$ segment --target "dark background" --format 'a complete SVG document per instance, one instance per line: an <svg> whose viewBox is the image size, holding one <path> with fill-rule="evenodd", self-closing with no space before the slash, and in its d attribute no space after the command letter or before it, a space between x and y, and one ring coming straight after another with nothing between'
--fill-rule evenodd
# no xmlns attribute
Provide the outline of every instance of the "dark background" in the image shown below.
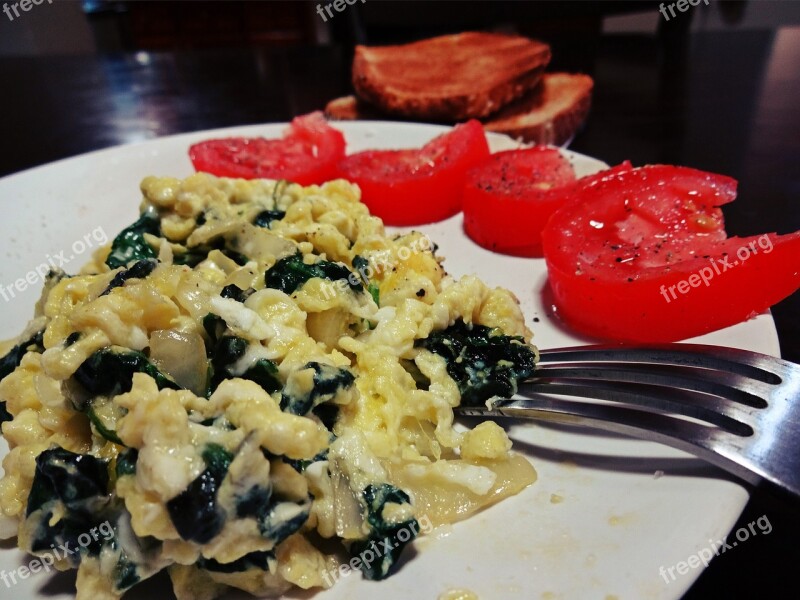
<svg viewBox="0 0 800 600"><path fill-rule="evenodd" d="M739 199L724 209L730 235L800 231L800 3L712 0L666 21L658 14L658 2L380 2L358 2L322 24L313 2L57 2L60 6L39 5L12 22L0 13L0 175L103 147L177 133L240 124L281 121L324 106L328 100L350 92L349 69L354 43L392 43L469 29L514 31L549 41L554 54L550 69L586 72L596 79L590 120L570 148L613 164L629 158L635 165L657 162L683 164L732 176L740 180ZM756 492L736 528L767 514L774 528L770 536L758 536L713 562L685 598L799 597L794 575L800 552L798 507L776 507ZM800 363L800 293L773 308L784 357Z"/></svg>

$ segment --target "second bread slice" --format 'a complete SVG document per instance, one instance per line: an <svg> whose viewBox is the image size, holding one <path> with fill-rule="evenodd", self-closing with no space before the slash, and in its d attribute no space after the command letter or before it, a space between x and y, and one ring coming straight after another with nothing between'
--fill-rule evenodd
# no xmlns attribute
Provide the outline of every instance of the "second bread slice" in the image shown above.
<svg viewBox="0 0 800 600"><path fill-rule="evenodd" d="M487 131L502 133L529 143L562 145L570 139L585 120L590 109L593 86L592 78L584 74L546 73L534 92L504 108L484 122L484 126Z"/></svg>
<svg viewBox="0 0 800 600"><path fill-rule="evenodd" d="M483 120L484 128L489 131L505 134L528 143L562 145L572 138L586 119L591 103L593 84L592 78L587 75L563 73L546 73L535 90L493 115ZM363 119L378 120L393 120L399 117L387 113L370 104L351 95L331 100L324 109L327 118L343 120Z"/></svg>

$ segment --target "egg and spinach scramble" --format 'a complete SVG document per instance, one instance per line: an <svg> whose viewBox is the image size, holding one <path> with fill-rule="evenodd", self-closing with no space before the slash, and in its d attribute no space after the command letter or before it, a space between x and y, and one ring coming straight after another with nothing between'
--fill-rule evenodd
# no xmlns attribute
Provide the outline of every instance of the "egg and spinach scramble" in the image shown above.
<svg viewBox="0 0 800 600"><path fill-rule="evenodd" d="M435 247L417 231L391 237L360 201L358 188L342 180L311 187L265 180L244 181L197 174L185 179L146 177L139 217L75 276L52 270L27 330L0 351L0 422L9 448L0 485L0 535L17 538L20 549L40 556L64 545L76 551L55 561L58 569L78 568L78 599L114 599L139 582L166 568L178 599L212 599L231 586L258 595L276 595L292 587L330 587L336 567L356 557L365 578L386 578L403 549L420 531L420 520L434 526L459 520L532 484L536 473L494 422L483 422L470 430L454 429L452 408L462 402L482 403L494 395L512 396L519 378L530 375L537 357L516 298L507 289L490 289L474 275L455 280L444 272ZM115 534L86 542L91 529L109 522ZM366 549L392 548L367 561Z"/></svg>

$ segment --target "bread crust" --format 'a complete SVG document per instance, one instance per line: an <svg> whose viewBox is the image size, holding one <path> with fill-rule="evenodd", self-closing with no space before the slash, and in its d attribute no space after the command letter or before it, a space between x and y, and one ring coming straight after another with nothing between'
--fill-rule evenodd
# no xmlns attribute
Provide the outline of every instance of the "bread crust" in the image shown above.
<svg viewBox="0 0 800 600"><path fill-rule="evenodd" d="M358 96L386 112L412 118L439 121L456 121L487 116L533 89L538 83L551 55L549 45L521 36L468 32L425 40L399 46L375 47L357 46L353 64L353 84Z"/></svg>
<svg viewBox="0 0 800 600"><path fill-rule="evenodd" d="M528 96L505 108L484 123L485 130L507 135L529 143L559 145L565 144L577 131L586 119L590 110L593 87L593 80L588 75L559 73L551 73L544 76L539 88Z"/></svg>

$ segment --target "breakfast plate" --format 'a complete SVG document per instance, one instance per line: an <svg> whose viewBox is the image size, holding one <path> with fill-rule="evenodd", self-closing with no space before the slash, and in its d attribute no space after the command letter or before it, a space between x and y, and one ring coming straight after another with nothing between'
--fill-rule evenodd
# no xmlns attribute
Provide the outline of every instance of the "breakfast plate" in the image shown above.
<svg viewBox="0 0 800 600"><path fill-rule="evenodd" d="M700 573L703 565L677 571L674 567L725 538L747 501L747 490L721 472L688 455L656 444L587 431L533 424L514 424L508 428L516 450L527 456L538 472L538 480L524 491L458 524L440 527L419 539L403 556L396 574L381 582L365 581L358 575L343 575L333 588L315 595L322 599L382 597L455 598L680 598ZM0 271L0 295L4 303L0 338L16 337L29 318L41 291L43 265L61 266L68 272L76 272L94 249L107 242L137 217L140 179L149 174L183 177L193 172L186 152L190 144L216 136L279 136L286 125L273 124L191 133L95 152L26 171L0 180L0 195L7 215L0 227L6 245ZM463 234L461 214L439 223L416 227L437 243L447 271L457 277L475 273L489 285L506 287L516 293L537 346L545 348L591 343L563 327L549 305L544 260L497 255L476 245ZM350 152L371 148L417 147L447 128L435 126L381 122L336 123L345 134ZM771 315L762 314L750 321L691 340L778 355L778 341ZM15 599L72 598L74 576L30 573L12 586ZM125 598L171 597L166 577L157 577L133 589ZM6 542L0 550L0 572L17 571L31 560ZM606 166L598 160L565 150L579 176ZM514 148L517 142L496 134L488 137L493 150ZM287 597L308 598L311 592L293 592ZM457 596L457 590L474 594ZM7 452L2 440L0 454Z"/></svg>

